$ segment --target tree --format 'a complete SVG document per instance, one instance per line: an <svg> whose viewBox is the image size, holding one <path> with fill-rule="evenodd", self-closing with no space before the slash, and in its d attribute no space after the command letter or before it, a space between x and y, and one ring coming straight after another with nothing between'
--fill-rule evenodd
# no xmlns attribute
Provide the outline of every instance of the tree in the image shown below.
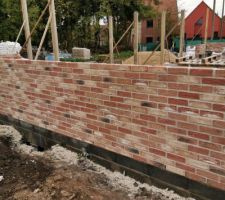
<svg viewBox="0 0 225 200"><path fill-rule="evenodd" d="M116 40L119 38L133 20L133 11L139 11L141 17L145 16L149 16L154 14L153 10L149 6L145 6L140 0L71 0L55 0L59 38L60 48L71 50L72 46L88 47L96 50L99 46L99 38L101 27L99 24L99 20L110 15L114 16L115 28L114 26ZM0 40L8 40L15 41L18 32L22 24L22 18L20 6L20 1L10 0L0 0ZM31 30L42 11L47 3L47 1L33 0L28 0L28 6ZM49 14L47 12L46 14L32 37L32 45L38 45L46 23ZM24 36L19 40L22 45L24 41ZM50 35L48 33L46 41L50 41ZM49 42L45 42L45 46L49 48Z"/></svg>

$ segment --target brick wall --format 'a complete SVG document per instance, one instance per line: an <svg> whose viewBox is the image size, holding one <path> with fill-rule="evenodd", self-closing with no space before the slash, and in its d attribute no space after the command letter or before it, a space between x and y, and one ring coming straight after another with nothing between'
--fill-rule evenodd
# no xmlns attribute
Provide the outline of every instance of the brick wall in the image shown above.
<svg viewBox="0 0 225 200"><path fill-rule="evenodd" d="M132 158L167 170L207 184L211 186L225 190L225 73L225 69L207 68L165 67L155 67L139 66L73 63L35 62L24 60L13 60L0 58L0 113L11 115L15 118L85 141Z"/></svg>

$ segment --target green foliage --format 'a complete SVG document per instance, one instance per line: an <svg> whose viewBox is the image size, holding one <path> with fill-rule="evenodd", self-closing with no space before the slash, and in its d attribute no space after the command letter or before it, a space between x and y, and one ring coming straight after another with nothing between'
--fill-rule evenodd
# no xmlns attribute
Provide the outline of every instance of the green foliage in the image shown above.
<svg viewBox="0 0 225 200"><path fill-rule="evenodd" d="M156 13L150 7L143 5L141 0L55 0L59 38L60 48L63 49L71 50L73 46L86 47L90 48L94 51L98 50L100 46L100 36L102 28L99 24L99 20L111 15L114 17L114 33L115 39L117 41L133 20L133 12L137 10L140 14L140 17L147 17L152 16ZM17 35L22 24L22 17L19 0L0 0L0 40L8 40L15 41ZM28 0L30 24L31 30L34 26L34 25L41 13L47 3L47 0ZM47 13L39 25L35 33L32 37L32 45L38 45L39 43L49 14ZM50 48L51 42L50 34L48 34L45 44L46 48ZM125 47L129 46L130 40L129 35L123 44ZM23 44L24 40L24 35L20 38L20 43Z"/></svg>

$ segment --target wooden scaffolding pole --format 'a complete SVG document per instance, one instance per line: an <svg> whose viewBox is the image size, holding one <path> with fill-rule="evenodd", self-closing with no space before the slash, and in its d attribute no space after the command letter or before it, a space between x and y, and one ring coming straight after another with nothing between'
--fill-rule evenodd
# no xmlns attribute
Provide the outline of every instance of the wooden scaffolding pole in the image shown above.
<svg viewBox="0 0 225 200"><path fill-rule="evenodd" d="M216 5L216 0L214 0L213 6L213 10L212 21L212 27L211 40L215 39L214 38L215 24L215 19L216 13L215 15Z"/></svg>
<svg viewBox="0 0 225 200"><path fill-rule="evenodd" d="M55 61L59 61L59 47L58 40L57 25L56 20L55 5L54 0L51 0L51 2L49 6L49 12L51 16L52 14L51 21L51 27L52 41L53 49L54 57Z"/></svg>
<svg viewBox="0 0 225 200"><path fill-rule="evenodd" d="M38 25L46 12L49 7L50 3L52 0L49 0L47 4L39 17L32 30L31 31L30 35L29 36L26 40L25 43L24 43L22 48L20 52L21 53L27 44L27 43L34 33Z"/></svg>
<svg viewBox="0 0 225 200"><path fill-rule="evenodd" d="M50 14L48 21L46 26L42 37L41 40L38 50L35 57L35 60L38 60L39 54L40 56L41 49L43 45L44 41L46 37L47 32L49 28L52 18L52 14Z"/></svg>
<svg viewBox="0 0 225 200"><path fill-rule="evenodd" d="M23 21L25 21L24 30L25 28L25 37L28 42L27 43L27 51L28 57L31 61L33 58L32 45L30 35L30 31L29 20L27 6L27 1L25 0L21 0L21 5L23 17Z"/></svg>
<svg viewBox="0 0 225 200"><path fill-rule="evenodd" d="M185 10L182 10L181 13L181 19L180 34L180 46L179 53L179 57L183 57L184 46L185 38Z"/></svg>
<svg viewBox="0 0 225 200"><path fill-rule="evenodd" d="M209 16L209 7L206 12L206 19L205 24L206 22L205 26L205 30L204 41L204 56L205 58L207 47L207 42L208 34L208 30Z"/></svg>
<svg viewBox="0 0 225 200"><path fill-rule="evenodd" d="M146 65L144 64L148 64L147 63L158 49L160 48L161 44L162 43L159 43L154 50L148 57L144 62L143 64ZM178 25L180 25L180 22L177 22L171 29L167 35L166 36L166 41L170 35L171 35Z"/></svg>
<svg viewBox="0 0 225 200"><path fill-rule="evenodd" d="M139 14L138 12L134 12L134 64L138 64L138 54L139 38Z"/></svg>
<svg viewBox="0 0 225 200"><path fill-rule="evenodd" d="M166 11L164 11L162 12L161 23L161 52L160 63L163 65L165 62L165 44L166 28Z"/></svg>
<svg viewBox="0 0 225 200"><path fill-rule="evenodd" d="M224 10L225 4L225 0L223 0L222 14L221 20L220 31L220 39L224 38L223 37L223 35L224 31L223 33L224 23L223 25L224 21Z"/></svg>
<svg viewBox="0 0 225 200"><path fill-rule="evenodd" d="M109 20L108 26L109 24L109 45L110 63L114 63L114 43L113 28L113 17L111 16L110 15L108 20Z"/></svg>

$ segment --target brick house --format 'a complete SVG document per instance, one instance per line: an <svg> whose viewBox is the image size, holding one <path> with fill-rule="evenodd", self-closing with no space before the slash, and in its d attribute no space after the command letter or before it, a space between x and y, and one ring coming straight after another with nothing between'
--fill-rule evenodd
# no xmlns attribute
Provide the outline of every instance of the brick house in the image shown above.
<svg viewBox="0 0 225 200"><path fill-rule="evenodd" d="M208 38L211 38L212 33L212 29L213 25L212 23L213 9L208 6L203 0L186 18L185 23L185 27L186 39L198 38L201 39L205 37L205 31L206 19L206 15L207 9L209 9L209 13L208 30ZM215 38L216 38L220 37L220 33L221 17L216 14L215 15L215 29L214 34ZM222 37L225 37L225 25L222 33Z"/></svg>
<svg viewBox="0 0 225 200"><path fill-rule="evenodd" d="M141 25L141 43L144 44L149 43L156 42L160 40L160 16L153 19L146 19L142 20ZM159 14L164 10L167 11L167 28L170 28L171 24L172 26L177 22L178 18L178 11L177 0L159 0L159 3L156 5L153 0L144 0L144 4L147 5L151 6L157 10Z"/></svg>

